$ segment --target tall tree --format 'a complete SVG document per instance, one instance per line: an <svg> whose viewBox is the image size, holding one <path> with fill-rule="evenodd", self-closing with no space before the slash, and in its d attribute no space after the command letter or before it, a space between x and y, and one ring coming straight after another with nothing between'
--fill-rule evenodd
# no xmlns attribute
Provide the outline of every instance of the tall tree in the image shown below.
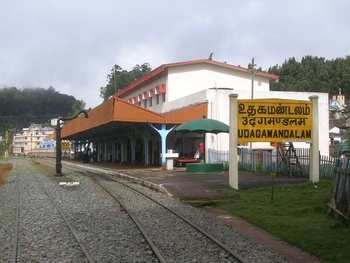
<svg viewBox="0 0 350 263"><path fill-rule="evenodd" d="M108 100L108 98L118 91L122 89L130 84L148 73L152 70L149 64L145 63L140 66L139 64L135 65L131 71L124 70L118 65L114 65L111 70L109 75L108 73L107 78L107 84L105 87L101 87L100 90L100 96L104 101Z"/></svg>

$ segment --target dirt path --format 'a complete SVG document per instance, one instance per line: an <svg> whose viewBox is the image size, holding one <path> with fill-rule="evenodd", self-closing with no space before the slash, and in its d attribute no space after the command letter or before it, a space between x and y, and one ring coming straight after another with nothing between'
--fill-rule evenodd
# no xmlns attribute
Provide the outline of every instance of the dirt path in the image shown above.
<svg viewBox="0 0 350 263"><path fill-rule="evenodd" d="M11 171L11 170L13 167L12 163L0 163L0 186L1 186L6 183L6 176L9 171Z"/></svg>

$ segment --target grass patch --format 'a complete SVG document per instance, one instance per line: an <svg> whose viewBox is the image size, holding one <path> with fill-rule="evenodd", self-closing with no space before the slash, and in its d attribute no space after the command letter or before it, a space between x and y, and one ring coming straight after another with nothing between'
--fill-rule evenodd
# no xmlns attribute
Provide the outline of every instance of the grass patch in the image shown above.
<svg viewBox="0 0 350 263"><path fill-rule="evenodd" d="M263 188L244 190L225 189L221 191L226 195L222 197L207 198L196 201L197 206L201 206L200 201L208 202L213 206L226 210L235 215L245 219L251 223L267 231L283 240L300 248L324 260L331 262L349 262L350 256L350 227L345 226L341 221L332 217L327 214L327 206L330 196L332 185L332 180L322 180L318 183L309 183L294 185L275 185L273 202L271 204L271 188Z"/></svg>

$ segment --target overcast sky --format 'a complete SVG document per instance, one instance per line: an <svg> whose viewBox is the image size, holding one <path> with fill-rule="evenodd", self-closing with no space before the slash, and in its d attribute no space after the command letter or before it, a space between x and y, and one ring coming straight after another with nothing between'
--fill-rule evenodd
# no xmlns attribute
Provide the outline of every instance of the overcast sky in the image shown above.
<svg viewBox="0 0 350 263"><path fill-rule="evenodd" d="M295 57L299 62L303 56L309 55L333 59L350 55L350 1L345 0L185 0L19 0L0 0L0 86L33 87L47 88L51 86L62 94L73 95L76 99L85 101L88 107L95 107L101 103L100 88L107 85L107 76L115 64L128 71L137 64L149 63L153 69L163 64L208 58L209 54L213 52L213 60L246 67L254 56L256 65L264 70L277 64L282 65L287 58Z"/></svg>

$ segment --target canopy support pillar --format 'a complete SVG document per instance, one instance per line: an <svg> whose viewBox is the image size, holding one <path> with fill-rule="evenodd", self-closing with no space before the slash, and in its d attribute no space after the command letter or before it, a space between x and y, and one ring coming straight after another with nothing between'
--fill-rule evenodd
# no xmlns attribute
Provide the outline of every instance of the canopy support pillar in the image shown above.
<svg viewBox="0 0 350 263"><path fill-rule="evenodd" d="M146 128L144 135L143 133L144 143L144 147L145 145L144 150L145 158L144 162L145 160L145 165L149 165L149 147L150 131L149 126L145 126L145 130Z"/></svg>
<svg viewBox="0 0 350 263"><path fill-rule="evenodd" d="M120 156L121 154L120 159L121 159L120 162L123 163L125 162L125 137L121 137L123 138L120 138L120 142L121 146L120 151Z"/></svg>
<svg viewBox="0 0 350 263"><path fill-rule="evenodd" d="M114 139L112 142L112 163L115 159L116 161L116 143Z"/></svg>
<svg viewBox="0 0 350 263"><path fill-rule="evenodd" d="M130 138L131 146L131 162L133 163L135 160L136 156L135 151L136 153L136 139L134 138Z"/></svg>
<svg viewBox="0 0 350 263"><path fill-rule="evenodd" d="M175 128L173 127L167 131L166 126L166 124L161 124L161 128L160 130L153 126L154 125L149 124L150 126L160 134L161 140L161 148L162 154L161 152L162 160L161 158L162 163L162 167L165 168L166 166L166 157L165 157L167 152L166 149L166 141L167 135Z"/></svg>
<svg viewBox="0 0 350 263"><path fill-rule="evenodd" d="M108 142L106 139L104 142L104 161L106 162L108 159Z"/></svg>

